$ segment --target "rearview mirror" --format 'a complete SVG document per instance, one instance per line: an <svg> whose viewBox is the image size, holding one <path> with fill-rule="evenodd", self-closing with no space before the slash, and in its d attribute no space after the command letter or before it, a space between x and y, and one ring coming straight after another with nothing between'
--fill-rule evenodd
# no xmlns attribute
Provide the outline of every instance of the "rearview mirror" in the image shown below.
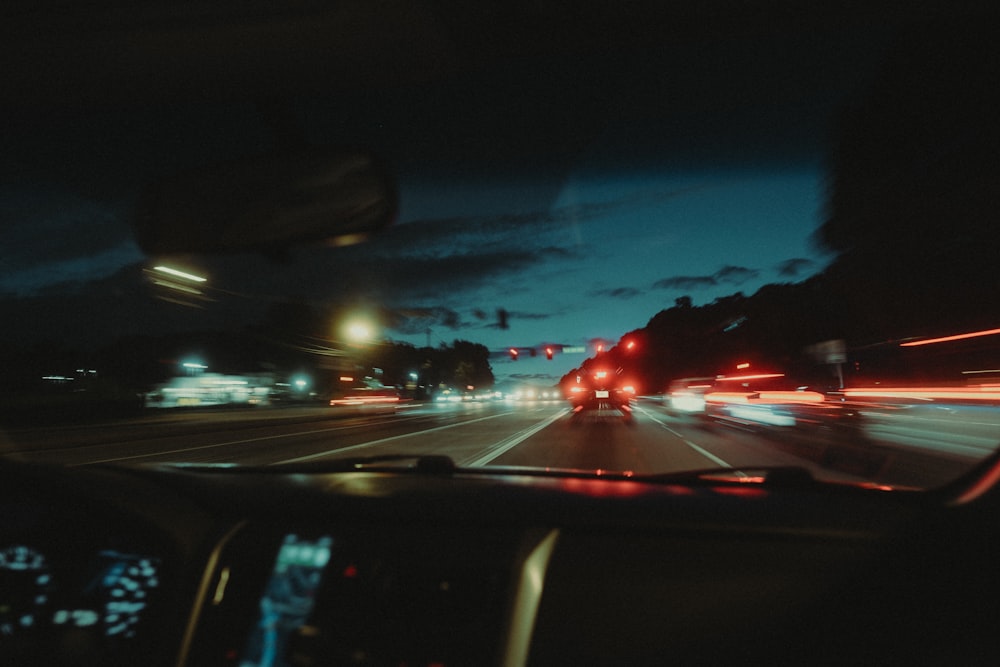
<svg viewBox="0 0 1000 667"><path fill-rule="evenodd" d="M342 149L262 156L210 167L155 183L141 196L133 223L138 245L149 255L243 251L279 252L294 244L322 242L339 245L356 242L390 225L396 215L398 198L394 182L375 156L360 150Z"/></svg>

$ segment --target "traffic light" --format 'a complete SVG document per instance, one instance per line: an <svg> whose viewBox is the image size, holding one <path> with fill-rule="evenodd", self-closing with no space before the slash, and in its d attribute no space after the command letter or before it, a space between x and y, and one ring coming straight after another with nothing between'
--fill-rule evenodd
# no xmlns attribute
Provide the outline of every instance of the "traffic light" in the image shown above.
<svg viewBox="0 0 1000 667"><path fill-rule="evenodd" d="M515 348L510 348L509 351L510 356L512 361L516 361L517 360L519 355L519 351Z"/></svg>
<svg viewBox="0 0 1000 667"><path fill-rule="evenodd" d="M553 358L553 354L554 352L552 347L546 347L545 350L546 359L548 360L552 360Z"/></svg>

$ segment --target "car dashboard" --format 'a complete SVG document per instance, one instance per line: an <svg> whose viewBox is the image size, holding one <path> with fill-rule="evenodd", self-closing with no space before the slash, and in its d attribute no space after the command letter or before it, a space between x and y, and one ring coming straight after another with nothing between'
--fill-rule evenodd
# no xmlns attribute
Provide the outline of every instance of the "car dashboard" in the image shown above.
<svg viewBox="0 0 1000 667"><path fill-rule="evenodd" d="M994 632L1000 619L996 503L990 490L971 503L951 507L939 494L814 483L657 482L602 479L600 475L511 470L417 472L413 469L317 473L174 466L60 468L4 463L2 470L0 534L0 654L5 664L106 665L403 665L727 663L758 659L780 664L917 663L994 664Z"/></svg>

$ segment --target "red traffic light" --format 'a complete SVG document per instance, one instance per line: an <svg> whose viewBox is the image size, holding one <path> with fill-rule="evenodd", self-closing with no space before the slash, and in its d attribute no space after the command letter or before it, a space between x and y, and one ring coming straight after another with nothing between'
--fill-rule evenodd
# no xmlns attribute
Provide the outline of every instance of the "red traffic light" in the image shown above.
<svg viewBox="0 0 1000 667"><path fill-rule="evenodd" d="M554 353L553 348L549 347L546 347L545 350L546 357L549 361L553 359L553 355Z"/></svg>
<svg viewBox="0 0 1000 667"><path fill-rule="evenodd" d="M515 348L510 348L509 351L510 356L512 360L516 361L518 359L519 351Z"/></svg>

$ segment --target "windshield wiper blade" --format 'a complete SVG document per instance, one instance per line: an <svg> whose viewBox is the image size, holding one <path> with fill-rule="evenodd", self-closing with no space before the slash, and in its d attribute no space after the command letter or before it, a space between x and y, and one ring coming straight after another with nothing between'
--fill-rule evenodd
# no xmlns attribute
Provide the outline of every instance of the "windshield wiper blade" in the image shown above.
<svg viewBox="0 0 1000 667"><path fill-rule="evenodd" d="M791 487L812 486L820 483L807 468L799 466L758 466L754 467L724 467L645 475L637 475L633 479L645 482L689 484L714 484L718 483L761 484L768 486Z"/></svg>
<svg viewBox="0 0 1000 667"><path fill-rule="evenodd" d="M271 467L281 472L297 471L311 473L327 473L359 471L391 468L383 464L405 461L414 461L412 466L391 466L392 470L404 470L427 474L449 474L458 469L452 458L446 455L388 454L359 457L351 457L301 464L283 464Z"/></svg>

